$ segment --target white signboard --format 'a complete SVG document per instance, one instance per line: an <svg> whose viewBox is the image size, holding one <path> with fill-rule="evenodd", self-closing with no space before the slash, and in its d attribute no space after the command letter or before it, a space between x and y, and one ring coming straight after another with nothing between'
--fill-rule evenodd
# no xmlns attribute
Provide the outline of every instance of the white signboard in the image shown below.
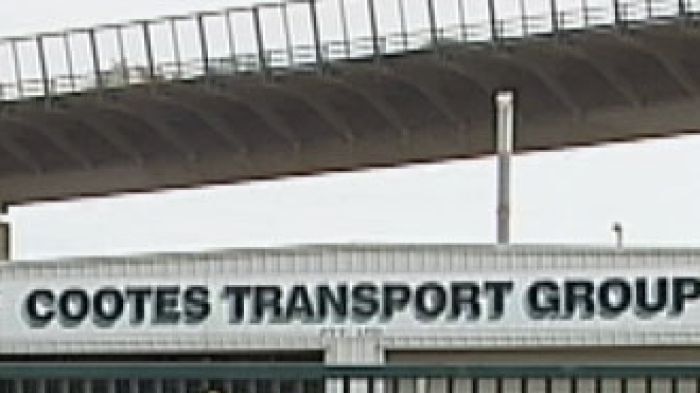
<svg viewBox="0 0 700 393"><path fill-rule="evenodd" d="M117 263L111 263L112 274L96 267L84 267L80 275L75 269L46 274L50 269L42 267L39 274L2 273L0 299L0 342L10 342L19 338L36 342L60 340L97 340L115 337L162 334L174 338L181 334L195 333L203 337L265 334L318 336L334 328L373 329L386 337L407 333L433 335L493 331L547 332L618 331L635 332L700 330L700 275L690 269L670 266L666 270L648 263L636 268L623 268L613 262L610 267L583 268L571 266L563 255L561 266L549 255L547 263L536 269L518 267L506 269L502 260L490 267L469 268L469 255L465 253L463 262L446 265L428 258L417 262L393 263L371 272L361 265L344 269L342 261L334 261L328 269L315 257L306 262L303 255L276 262L276 269L255 265L260 261L220 260L213 262L159 262L160 267L141 274L144 264L130 270L130 274L115 274Z"/></svg>

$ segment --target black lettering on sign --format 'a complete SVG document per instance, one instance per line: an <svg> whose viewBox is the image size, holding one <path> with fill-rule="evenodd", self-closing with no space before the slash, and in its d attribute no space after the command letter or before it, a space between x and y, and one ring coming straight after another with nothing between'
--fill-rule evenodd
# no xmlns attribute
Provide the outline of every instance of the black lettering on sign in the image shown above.
<svg viewBox="0 0 700 393"><path fill-rule="evenodd" d="M656 279L653 289L646 278L638 278L635 283L636 307L636 314L643 318L648 318L668 307L668 279L664 278L660 278Z"/></svg>
<svg viewBox="0 0 700 393"><path fill-rule="evenodd" d="M152 291L151 287L126 287L126 297L130 311L130 324L140 324L145 321L146 303L152 295Z"/></svg>
<svg viewBox="0 0 700 393"><path fill-rule="evenodd" d="M365 323L369 321L388 323L397 318L410 318L425 323L444 321L456 324L481 319L492 321L501 320L511 309L508 300L515 287L514 281L478 281L379 282L296 285L228 285L214 289L205 285L128 286L124 287L106 286L87 290L74 287L58 290L42 288L31 290L20 305L22 319L32 328L43 328L56 320L63 328L71 328L87 322L102 328L156 324L199 324L208 320L214 311L223 310L227 322L232 324L249 323ZM536 320L617 318L627 313L640 318L659 316L678 316L700 298L700 277L638 277L629 279L622 276L592 280L577 278L541 279L519 284L526 318ZM217 294L212 305L210 297L211 290Z"/></svg>
<svg viewBox="0 0 700 393"><path fill-rule="evenodd" d="M180 286L158 286L155 291L154 312L153 324L177 324L180 319L179 301L180 291Z"/></svg>
<svg viewBox="0 0 700 393"><path fill-rule="evenodd" d="M433 321L443 314L447 306L447 294L445 289L441 284L434 282L421 284L416 290L415 299L415 306L416 316L419 320L428 321Z"/></svg>
<svg viewBox="0 0 700 393"><path fill-rule="evenodd" d="M352 307L352 311L353 315L358 322L366 321L374 316L379 312L380 306L379 302L377 298L379 289L374 283L360 283L352 288L351 296L353 304Z"/></svg>
<svg viewBox="0 0 700 393"><path fill-rule="evenodd" d="M59 315L60 323L65 327L70 328L79 325L88 315L90 308L90 302L89 297L85 291L81 289L68 289L61 294L59 298Z"/></svg>
<svg viewBox="0 0 700 393"><path fill-rule="evenodd" d="M484 285L484 289L487 295L490 299L490 309L488 318L491 320L497 320L502 318L505 310L505 301L508 294L512 291L514 286L512 282L494 281L487 281Z"/></svg>
<svg viewBox="0 0 700 393"><path fill-rule="evenodd" d="M526 304L526 308L531 318L536 320L543 319L554 319L559 318L560 309L561 307L559 291L559 286L556 282L548 280L534 282L527 290Z"/></svg>
<svg viewBox="0 0 700 393"><path fill-rule="evenodd" d="M382 288L382 295L383 301L382 318L385 320L389 320L393 317L394 313L404 310L410 301L411 291L410 287L408 285L400 283L387 283Z"/></svg>
<svg viewBox="0 0 700 393"><path fill-rule="evenodd" d="M327 285L318 285L316 288L316 298L318 302L318 313L317 317L319 321L324 321L328 318L330 310L332 309L332 317L335 322L342 322L347 318L348 310L348 288L347 284L337 284L334 289Z"/></svg>
<svg viewBox="0 0 700 393"><path fill-rule="evenodd" d="M96 291L93 297L93 308L95 324L101 327L108 327L110 326L121 317L124 310L124 299L121 292L114 288L103 288L97 291Z"/></svg>
<svg viewBox="0 0 700 393"><path fill-rule="evenodd" d="M452 282L450 286L451 304L451 310L449 318L455 320L460 319L463 313L465 320L473 320L478 319L481 313L481 309L479 301L479 295L480 291L479 285L473 282Z"/></svg>
<svg viewBox="0 0 700 393"><path fill-rule="evenodd" d="M25 303L24 311L31 327L36 328L40 328L45 326L50 323L55 316L55 295L51 290L45 289L36 289L29 294Z"/></svg>
<svg viewBox="0 0 700 393"><path fill-rule="evenodd" d="M601 316L605 318L614 318L625 312L630 307L632 297L631 295L632 289L630 285L626 280L619 278L611 278L603 281L600 285L598 291L598 299L601 311Z"/></svg>
<svg viewBox="0 0 700 393"><path fill-rule="evenodd" d="M286 307L285 321L289 322L294 320L298 320L306 322L312 322L314 318L314 309L306 286L300 285L294 285L292 288L288 296Z"/></svg>
<svg viewBox="0 0 700 393"><path fill-rule="evenodd" d="M578 313L579 319L589 319L593 318L596 310L595 303L595 286L593 282L588 280L566 280L564 283L564 294L565 300L563 317L569 319L574 317Z"/></svg>
<svg viewBox="0 0 700 393"><path fill-rule="evenodd" d="M211 306L209 302L209 289L204 286L191 286L186 289L183 297L184 303L184 308L185 322L189 324L196 324L205 320L209 317L211 310Z"/></svg>
<svg viewBox="0 0 700 393"><path fill-rule="evenodd" d="M681 277L672 279L672 307L671 314L681 314L685 309L686 303L691 300L697 300L700 296L700 280L696 278L686 277Z"/></svg>
<svg viewBox="0 0 700 393"><path fill-rule="evenodd" d="M282 289L278 286L256 286L253 290L254 313L253 322L258 323L264 322L266 314L271 314L273 322L281 322L282 318L282 308L281 304L282 294Z"/></svg>
<svg viewBox="0 0 700 393"><path fill-rule="evenodd" d="M250 296L251 292L251 286L225 286L223 294L224 299L229 300L230 304L229 309L229 323L238 323L242 322L246 312L245 303L246 298Z"/></svg>

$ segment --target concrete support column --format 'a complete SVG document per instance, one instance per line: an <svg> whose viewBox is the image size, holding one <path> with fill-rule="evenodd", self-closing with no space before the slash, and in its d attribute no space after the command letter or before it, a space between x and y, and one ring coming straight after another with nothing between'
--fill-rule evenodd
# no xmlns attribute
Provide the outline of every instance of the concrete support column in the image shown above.
<svg viewBox="0 0 700 393"><path fill-rule="evenodd" d="M10 251L11 237L10 224L7 215L7 205L0 203L0 261L10 261Z"/></svg>

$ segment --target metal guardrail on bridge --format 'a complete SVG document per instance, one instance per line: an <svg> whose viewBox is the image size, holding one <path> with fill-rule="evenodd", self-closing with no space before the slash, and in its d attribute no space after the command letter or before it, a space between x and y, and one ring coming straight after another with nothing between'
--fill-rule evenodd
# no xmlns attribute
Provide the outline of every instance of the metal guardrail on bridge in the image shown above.
<svg viewBox="0 0 700 393"><path fill-rule="evenodd" d="M391 393L458 393L528 393L629 392L662 393L696 392L700 390L700 365L640 365L636 366L608 365L555 366L549 365L527 366L501 365L479 366L449 366L401 365L379 366L329 366L306 364L267 364L211 363L0 363L0 393L199 393L207 391L226 393L300 393L325 391L374 393L380 391Z"/></svg>
<svg viewBox="0 0 700 393"><path fill-rule="evenodd" d="M133 85L178 80L204 79L208 76L253 73L268 75L279 72L323 71L328 63L339 60L368 59L415 51L435 50L448 43L488 44L537 36L546 36L586 29L630 26L693 17L700 11L700 0L589 0L575 0L577 7L565 7L564 0L541 0L539 7L532 6L533 0L503 3L499 0L472 2L465 0L359 0L347 5L348 0L295 0L290 2L262 4L250 7L235 7L222 10L105 25L25 36L0 38L0 101L14 101L37 98L50 100L54 97L78 92L97 92Z"/></svg>

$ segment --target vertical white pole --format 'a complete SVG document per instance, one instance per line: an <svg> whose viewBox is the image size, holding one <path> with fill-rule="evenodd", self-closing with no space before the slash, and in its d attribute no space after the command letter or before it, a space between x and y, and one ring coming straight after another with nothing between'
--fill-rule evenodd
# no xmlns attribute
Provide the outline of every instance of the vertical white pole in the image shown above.
<svg viewBox="0 0 700 393"><path fill-rule="evenodd" d="M511 178L511 158L513 151L514 111L514 95L512 91L502 91L496 93L495 99L496 111L496 132L498 167L498 193L497 216L497 244L510 244L510 206L511 192L510 188Z"/></svg>

